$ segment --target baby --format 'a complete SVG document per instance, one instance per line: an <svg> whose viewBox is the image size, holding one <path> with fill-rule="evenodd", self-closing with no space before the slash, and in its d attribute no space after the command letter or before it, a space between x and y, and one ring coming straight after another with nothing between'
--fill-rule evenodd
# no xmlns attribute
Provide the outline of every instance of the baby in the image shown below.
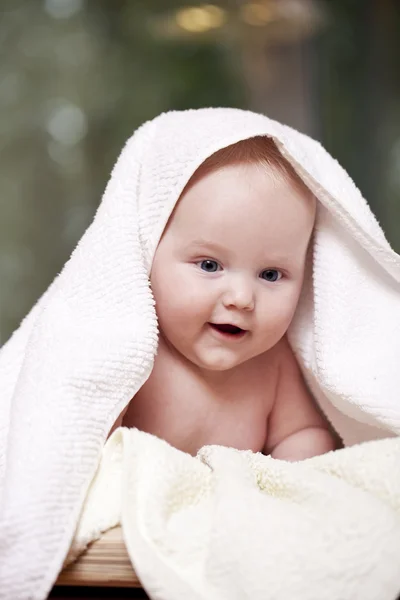
<svg viewBox="0 0 400 600"><path fill-rule="evenodd" d="M307 252L314 225L316 200L270 139L258 137L235 144L217 152L203 163L187 184L169 221L156 251L150 277L159 322L160 338L153 371L116 424L137 428L163 438L172 445L193 455L204 445L215 444L264 453L283 460L299 460L330 451L336 447L336 440L307 388L286 337L302 288Z"/></svg>

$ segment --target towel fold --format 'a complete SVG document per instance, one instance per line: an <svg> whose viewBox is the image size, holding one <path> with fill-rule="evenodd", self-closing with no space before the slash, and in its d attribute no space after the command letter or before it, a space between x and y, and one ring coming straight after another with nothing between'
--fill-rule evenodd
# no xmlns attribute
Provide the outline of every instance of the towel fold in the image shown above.
<svg viewBox="0 0 400 600"><path fill-rule="evenodd" d="M258 454L215 446L203 447L195 459L151 435L133 429L119 428L107 442L99 468L91 486L68 560L76 558L89 543L113 526L120 524L130 558L144 588L153 600L293 600L395 600L400 592L400 477L396 476L400 462L400 438L369 442L296 463L280 461Z"/></svg>

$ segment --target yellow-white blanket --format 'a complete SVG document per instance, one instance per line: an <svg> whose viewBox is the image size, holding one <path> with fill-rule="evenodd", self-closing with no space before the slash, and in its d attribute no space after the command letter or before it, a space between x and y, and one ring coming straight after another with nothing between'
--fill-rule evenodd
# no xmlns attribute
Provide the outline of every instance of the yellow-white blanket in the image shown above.
<svg viewBox="0 0 400 600"><path fill-rule="evenodd" d="M151 598L159 600L354 600L394 600L400 592L400 437L369 442L297 463L278 461L260 454L213 446L203 448L195 459L155 437L134 429L119 428L105 445L99 468L91 484L69 558L75 557L92 541L109 528L121 523L125 541L133 566Z"/></svg>

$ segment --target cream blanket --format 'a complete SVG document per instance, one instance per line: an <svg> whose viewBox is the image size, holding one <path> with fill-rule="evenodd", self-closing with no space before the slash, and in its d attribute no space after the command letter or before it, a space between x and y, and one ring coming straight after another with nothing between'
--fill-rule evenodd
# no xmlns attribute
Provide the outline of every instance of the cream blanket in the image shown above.
<svg viewBox="0 0 400 600"><path fill-rule="evenodd" d="M234 109L204 109L164 114L141 127L128 141L116 164L97 214L64 268L0 353L0 599L43 600L49 591L68 552L89 485L95 473L108 432L115 420L150 374L157 346L157 320L148 278L155 248L177 199L191 175L205 158L220 148L255 135L270 135L319 200L312 255L303 295L288 336L307 381L321 407L347 445L400 433L400 282L400 258L388 245L383 233L351 179L317 142L264 116ZM233 491L226 490L226 519L237 505ZM392 480L400 476L394 468Z"/></svg>
<svg viewBox="0 0 400 600"><path fill-rule="evenodd" d="M365 443L295 464L277 460L258 454L214 446L204 447L195 458L171 447L165 442L142 432L119 428L107 442L99 469L92 483L71 551L69 560L77 556L87 544L109 528L121 524L126 545L137 574L150 597L156 600L330 600L394 600L400 592L400 476L394 477L400 465L400 438Z"/></svg>

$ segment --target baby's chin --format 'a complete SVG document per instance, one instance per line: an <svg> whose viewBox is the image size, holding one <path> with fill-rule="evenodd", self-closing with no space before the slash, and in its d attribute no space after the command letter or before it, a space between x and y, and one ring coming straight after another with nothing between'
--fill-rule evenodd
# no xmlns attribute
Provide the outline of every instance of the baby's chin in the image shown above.
<svg viewBox="0 0 400 600"><path fill-rule="evenodd" d="M270 346L256 349L253 347L253 352L246 351L246 348L231 348L224 346L218 348L207 345L205 347L201 342L186 346L179 344L174 345L171 340L168 343L171 349L188 364L196 367L205 374L207 373L228 372L240 367L268 352L271 348Z"/></svg>
<svg viewBox="0 0 400 600"><path fill-rule="evenodd" d="M187 356L188 361L189 360L203 371L218 372L227 372L243 365L253 358L253 356L232 356L228 351L219 353L209 352L204 356L198 355Z"/></svg>

